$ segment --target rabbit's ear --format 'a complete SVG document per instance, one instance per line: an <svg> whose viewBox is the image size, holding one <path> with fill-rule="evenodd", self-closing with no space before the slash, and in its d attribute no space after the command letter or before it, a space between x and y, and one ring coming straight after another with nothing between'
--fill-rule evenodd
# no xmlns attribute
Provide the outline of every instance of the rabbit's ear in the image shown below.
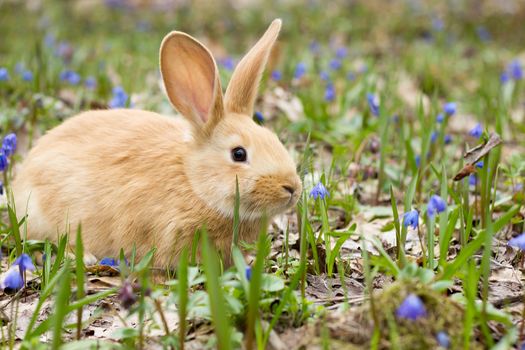
<svg viewBox="0 0 525 350"><path fill-rule="evenodd" d="M248 53L244 57L239 63L233 74L226 91L224 100L225 102L225 111L243 114L251 116L253 113L254 105L260 80L269 56L281 28L281 19L275 19L262 37Z"/></svg>
<svg viewBox="0 0 525 350"><path fill-rule="evenodd" d="M185 33L175 31L170 33L163 39L160 50L160 69L169 99L175 108L195 125L199 130L207 130L214 125L224 115L222 91L216 63L208 49L198 41Z"/></svg>

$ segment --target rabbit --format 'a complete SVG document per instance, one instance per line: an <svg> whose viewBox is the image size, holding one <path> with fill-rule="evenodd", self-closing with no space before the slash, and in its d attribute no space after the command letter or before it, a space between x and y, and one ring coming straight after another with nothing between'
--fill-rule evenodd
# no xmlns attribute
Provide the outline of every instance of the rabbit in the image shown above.
<svg viewBox="0 0 525 350"><path fill-rule="evenodd" d="M74 232L80 223L85 254L100 259L104 257L117 257L122 247L127 255L135 247L138 259L155 246L154 267L174 267L183 248L191 246L196 231L204 226L212 243L228 264L231 258L234 207L237 181L240 195L240 240L255 241L264 221L293 207L302 193L302 185L292 158L274 133L252 121L257 90L265 66L281 27L281 19L275 19L260 39L238 64L223 96L217 65L209 50L201 43L186 33L174 31L166 35L160 46L160 69L166 93L172 105L184 118L170 117L147 111L131 109L98 110L84 112L67 120L41 137L22 163L13 183L13 194L19 218L26 216L28 238L54 241L64 232Z"/></svg>

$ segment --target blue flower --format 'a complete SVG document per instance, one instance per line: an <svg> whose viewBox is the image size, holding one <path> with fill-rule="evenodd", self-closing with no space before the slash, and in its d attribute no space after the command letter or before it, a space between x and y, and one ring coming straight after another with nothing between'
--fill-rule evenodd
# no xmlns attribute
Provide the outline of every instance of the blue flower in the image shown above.
<svg viewBox="0 0 525 350"><path fill-rule="evenodd" d="M2 283L2 287L4 290L7 289L14 291L19 290L24 286L24 281L22 276L19 270L15 268L11 268L6 274Z"/></svg>
<svg viewBox="0 0 525 350"><path fill-rule="evenodd" d="M9 79L9 74L7 69L3 67L1 67L0 70L0 81L8 81Z"/></svg>
<svg viewBox="0 0 525 350"><path fill-rule="evenodd" d="M445 117L445 115L443 113L439 113L436 118L436 120L438 123L442 123L444 121Z"/></svg>
<svg viewBox="0 0 525 350"><path fill-rule="evenodd" d="M325 81L329 81L330 79L328 72L324 71L322 71L321 70L320 75L321 80Z"/></svg>
<svg viewBox="0 0 525 350"><path fill-rule="evenodd" d="M450 344L450 339L448 335L445 331L441 331L436 334L436 339L440 347L447 348L449 348Z"/></svg>
<svg viewBox="0 0 525 350"><path fill-rule="evenodd" d="M81 78L79 74L71 70L66 70L60 73L60 80L63 81L67 82L72 85L76 85L81 82Z"/></svg>
<svg viewBox="0 0 525 350"><path fill-rule="evenodd" d="M252 276L252 270L250 266L247 266L245 270L245 276L248 281L250 281Z"/></svg>
<svg viewBox="0 0 525 350"><path fill-rule="evenodd" d="M49 48L53 47L55 45L56 39L55 35L52 33L47 33L44 38L44 45Z"/></svg>
<svg viewBox="0 0 525 350"><path fill-rule="evenodd" d="M319 53L320 51L320 44L316 41L312 41L309 46L310 51L315 54Z"/></svg>
<svg viewBox="0 0 525 350"><path fill-rule="evenodd" d="M484 165L484 161L480 161L476 163L475 166L480 169L482 169Z"/></svg>
<svg viewBox="0 0 525 350"><path fill-rule="evenodd" d="M234 58L228 57L225 58L220 61L220 62L223 67L229 71L231 71L233 70L235 66L235 63L233 59Z"/></svg>
<svg viewBox="0 0 525 350"><path fill-rule="evenodd" d="M95 89L97 83L95 78L92 76L90 76L86 78L84 83L86 88L90 89L91 90Z"/></svg>
<svg viewBox="0 0 525 350"><path fill-rule="evenodd" d="M444 28L444 21L437 17L434 17L432 20L432 25L433 29L439 32L443 30Z"/></svg>
<svg viewBox="0 0 525 350"><path fill-rule="evenodd" d="M324 199L330 196L329 193L329 192L324 185L320 182L314 186L310 193L310 197L313 197L316 201L319 197L321 200Z"/></svg>
<svg viewBox="0 0 525 350"><path fill-rule="evenodd" d="M435 140L436 142L438 136L438 132L434 131L433 131L431 135L431 143L435 143Z"/></svg>
<svg viewBox="0 0 525 350"><path fill-rule="evenodd" d="M413 210L408 212L404 213L403 218L403 224L405 227L409 227L409 226L415 229L418 227L419 214L417 210Z"/></svg>
<svg viewBox="0 0 525 350"><path fill-rule="evenodd" d="M340 60L338 59L332 59L329 64L329 67L333 70L337 70L341 68L342 64Z"/></svg>
<svg viewBox="0 0 525 350"><path fill-rule="evenodd" d="M271 78L275 81L280 81L282 78L282 73L278 70L273 70L271 74Z"/></svg>
<svg viewBox="0 0 525 350"><path fill-rule="evenodd" d="M477 34L480 40L485 42L490 40L491 38L491 36L488 30L483 26L478 26L476 29Z"/></svg>
<svg viewBox="0 0 525 350"><path fill-rule="evenodd" d="M472 186L476 186L477 182L477 176L474 174L470 174L469 177L469 185Z"/></svg>
<svg viewBox="0 0 525 350"><path fill-rule="evenodd" d="M450 134L446 134L444 137L444 142L446 145L451 143L452 141L452 136Z"/></svg>
<svg viewBox="0 0 525 350"><path fill-rule="evenodd" d="M511 246L518 248L521 250L525 250L525 232L515 237L510 240L509 239L508 245Z"/></svg>
<svg viewBox="0 0 525 350"><path fill-rule="evenodd" d="M455 102L449 102L444 105L443 110L447 115L451 116L455 114L457 109L457 103Z"/></svg>
<svg viewBox="0 0 525 350"><path fill-rule="evenodd" d="M433 217L436 213L440 213L446 210L446 203L440 196L436 195L432 195L427 206L427 212L429 216L429 217Z"/></svg>
<svg viewBox="0 0 525 350"><path fill-rule="evenodd" d="M413 294L409 294L404 300L401 305L397 308L396 313L396 317L403 319L411 320L413 321L419 319L417 318L425 317L427 314L424 303L422 301L417 295Z"/></svg>
<svg viewBox="0 0 525 350"><path fill-rule="evenodd" d="M330 84L327 84L324 97L325 101L330 102L334 101L336 96L336 92L334 87L333 84L329 83Z"/></svg>
<svg viewBox="0 0 525 350"><path fill-rule="evenodd" d="M28 270L33 271L35 270L35 267L31 259L28 254L23 253L13 262L13 266L19 266L21 272Z"/></svg>
<svg viewBox="0 0 525 350"><path fill-rule="evenodd" d="M23 71L21 75L22 75L22 79L27 82L29 82L33 80L33 73L31 71L27 70L26 70L24 71Z"/></svg>
<svg viewBox="0 0 525 350"><path fill-rule="evenodd" d="M264 118L262 113L258 111L257 110L254 114L255 118L259 123L263 123L264 122Z"/></svg>
<svg viewBox="0 0 525 350"><path fill-rule="evenodd" d="M415 162L417 167L419 168L420 166L421 161L421 157L420 155L416 155L415 158Z"/></svg>
<svg viewBox="0 0 525 350"><path fill-rule="evenodd" d="M511 76L514 80L519 80L523 79L523 69L522 69L520 61L519 61L516 59L511 62L508 67L508 71Z"/></svg>
<svg viewBox="0 0 525 350"><path fill-rule="evenodd" d="M115 259L114 258L104 257L99 263L99 265L104 266L117 267L119 266L119 262Z"/></svg>
<svg viewBox="0 0 525 350"><path fill-rule="evenodd" d="M113 91L113 96L110 102L109 103L109 107L112 108L122 108L126 107L128 100L128 96L122 87L118 86L113 88L112 93Z"/></svg>
<svg viewBox="0 0 525 350"><path fill-rule="evenodd" d="M501 73L500 78L500 82L503 84L507 83L510 79L510 74L507 72L505 71Z"/></svg>
<svg viewBox="0 0 525 350"><path fill-rule="evenodd" d="M345 47L339 47L336 51L336 56L341 59L345 57L346 57L347 53L347 48Z"/></svg>
<svg viewBox="0 0 525 350"><path fill-rule="evenodd" d="M2 143L2 149L6 156L11 156L14 152L16 150L17 144L17 139L16 134L12 133L10 133L4 137L4 139Z"/></svg>
<svg viewBox="0 0 525 350"><path fill-rule="evenodd" d="M469 135L470 135L476 138L480 138L482 136L483 132L483 128L481 124L479 123L477 124L476 124L474 128L473 128L469 131Z"/></svg>
<svg viewBox="0 0 525 350"><path fill-rule="evenodd" d="M6 170L8 166L8 160L6 154L4 152L0 152L0 172Z"/></svg>
<svg viewBox="0 0 525 350"><path fill-rule="evenodd" d="M367 93L367 100L371 114L375 116L379 116L379 101L376 95L375 95L371 93Z"/></svg>
<svg viewBox="0 0 525 350"><path fill-rule="evenodd" d="M306 64L302 62L300 62L296 65L294 75L295 80L296 79L301 79L304 75L306 72L306 68L307 70Z"/></svg>

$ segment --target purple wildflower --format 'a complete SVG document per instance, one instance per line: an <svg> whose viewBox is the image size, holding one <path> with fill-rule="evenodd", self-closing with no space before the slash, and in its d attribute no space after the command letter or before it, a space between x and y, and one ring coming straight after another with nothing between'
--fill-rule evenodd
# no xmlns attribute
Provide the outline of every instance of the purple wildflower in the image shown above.
<svg viewBox="0 0 525 350"><path fill-rule="evenodd" d="M411 227L415 229L418 227L419 214L417 210L416 211L415 209L408 212L404 213L403 218L403 225L406 227Z"/></svg>
<svg viewBox="0 0 525 350"><path fill-rule="evenodd" d="M417 318L425 317L427 314L424 303L422 301L417 295L413 294L409 294L404 300L400 306L396 309L396 315L398 318L405 319L413 321L419 319Z"/></svg>
<svg viewBox="0 0 525 350"><path fill-rule="evenodd" d="M310 193L310 197L313 197L316 201L318 198L322 200L330 196L329 192L324 185L320 182L314 186Z"/></svg>
<svg viewBox="0 0 525 350"><path fill-rule="evenodd" d="M118 86L113 88L112 93L113 91L113 96L110 102L109 103L109 107L112 108L123 108L127 106L128 100L128 96L122 87Z"/></svg>
<svg viewBox="0 0 525 350"><path fill-rule="evenodd" d="M436 334L436 339L440 347L447 349L450 345L450 339L448 335L445 331L441 331Z"/></svg>
<svg viewBox="0 0 525 350"><path fill-rule="evenodd" d="M379 100L377 96L371 93L367 93L367 100L371 114L375 116L379 116L379 110L380 106L379 104Z"/></svg>
<svg viewBox="0 0 525 350"><path fill-rule="evenodd" d="M346 57L347 53L347 48L345 47L340 47L336 50L336 54L337 58L341 59Z"/></svg>
<svg viewBox="0 0 525 350"><path fill-rule="evenodd" d="M3 281L2 282L2 289L6 290L15 291L20 290L24 285L24 281L22 275L21 275L19 270L15 268L11 268L6 274Z"/></svg>
<svg viewBox="0 0 525 350"><path fill-rule="evenodd" d="M21 272L23 272L27 270L31 271L35 271L35 267L31 259L28 254L23 253L13 262L13 266L19 266Z"/></svg>
<svg viewBox="0 0 525 350"><path fill-rule="evenodd" d="M223 67L227 70L229 71L233 71L234 67L235 67L235 63L233 59L234 58L228 57L224 57L220 62Z"/></svg>
<svg viewBox="0 0 525 350"><path fill-rule="evenodd" d="M99 263L99 265L104 266L117 267L119 266L119 262L115 259L114 258L104 257Z"/></svg>
<svg viewBox="0 0 525 350"><path fill-rule="evenodd" d="M327 84L324 97L325 101L330 102L334 101L336 96L336 92L334 87L332 83L328 83L330 84Z"/></svg>
<svg viewBox="0 0 525 350"><path fill-rule="evenodd" d="M427 206L427 211L428 215L432 218L436 213L440 213L446 210L446 203L440 196L436 195L432 195Z"/></svg>
<svg viewBox="0 0 525 350"><path fill-rule="evenodd" d="M342 64L340 60L338 59L332 59L329 64L329 67L333 70L339 70L341 68Z"/></svg>
<svg viewBox="0 0 525 350"><path fill-rule="evenodd" d="M273 72L272 70L271 76L272 80L276 81L280 81L282 78L282 73L278 70L274 70Z"/></svg>
<svg viewBox="0 0 525 350"><path fill-rule="evenodd" d="M16 134L12 133L10 133L4 137L2 144L2 149L6 156L8 156L8 157L12 155L16 149L17 145L17 139Z"/></svg>
<svg viewBox="0 0 525 350"><path fill-rule="evenodd" d="M0 70L0 81L8 81L9 79L9 74L7 68L1 67Z"/></svg>
<svg viewBox="0 0 525 350"><path fill-rule="evenodd" d="M252 276L252 270L250 266L247 266L245 270L245 276L248 281L250 281Z"/></svg>
<svg viewBox="0 0 525 350"><path fill-rule="evenodd" d="M514 247L518 248L521 250L525 250L525 232L509 240L508 245Z"/></svg>
<svg viewBox="0 0 525 350"><path fill-rule="evenodd" d="M91 90L95 89L95 88L97 84L96 79L92 76L90 76L86 78L84 84L86 88Z"/></svg>
<svg viewBox="0 0 525 350"><path fill-rule="evenodd" d="M457 109L457 103L455 102L449 102L444 104L443 110L447 115L451 116L455 114Z"/></svg>
<svg viewBox="0 0 525 350"><path fill-rule="evenodd" d="M476 186L477 182L477 178L476 174L470 174L469 177L469 185L472 186Z"/></svg>
<svg viewBox="0 0 525 350"><path fill-rule="evenodd" d="M264 121L264 117L262 113L258 111L257 110L254 114L255 118L258 123L263 123Z"/></svg>
<svg viewBox="0 0 525 350"><path fill-rule="evenodd" d="M66 70L60 73L60 80L68 83L72 85L76 85L80 83L81 79L80 75L77 73L71 70Z"/></svg>
<svg viewBox="0 0 525 350"><path fill-rule="evenodd" d="M478 123L469 131L469 135L473 136L471 137L479 138L482 136L483 132L483 128L481 124L479 123Z"/></svg>
<svg viewBox="0 0 525 350"><path fill-rule="evenodd" d="M296 79L301 79L304 75L306 72L306 68L307 70L306 64L302 62L300 62L296 65L294 75L295 80Z"/></svg>

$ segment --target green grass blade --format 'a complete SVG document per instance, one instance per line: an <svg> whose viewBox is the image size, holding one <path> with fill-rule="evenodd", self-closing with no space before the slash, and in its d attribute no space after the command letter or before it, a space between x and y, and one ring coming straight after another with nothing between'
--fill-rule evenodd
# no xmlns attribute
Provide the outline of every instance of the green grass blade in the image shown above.
<svg viewBox="0 0 525 350"><path fill-rule="evenodd" d="M56 298L52 324L53 330L52 345L52 349L58 349L62 343L62 328L63 322L65 318L68 313L68 305L71 291L70 280L71 280L69 270L69 262L67 259L64 264L63 268L65 272L62 277L61 283L57 285L57 294Z"/></svg>
<svg viewBox="0 0 525 350"><path fill-rule="evenodd" d="M249 282L248 309L247 316L246 348L249 349L253 349L253 343L256 325L255 325L259 309L259 301L261 293L262 276L264 271L264 263L269 252L269 246L267 243L266 225L263 223L263 231L259 236L257 247L257 252L255 262L252 269L251 279Z"/></svg>
<svg viewBox="0 0 525 350"><path fill-rule="evenodd" d="M85 278L85 268L83 260L84 250L81 233L81 225L79 224L77 229L77 233L75 246L76 272L76 282L77 286L76 299L79 300L83 298L85 294L84 288ZM82 307L77 310L77 340L79 340L81 336L82 322Z"/></svg>
<svg viewBox="0 0 525 350"><path fill-rule="evenodd" d="M177 268L178 290L178 297L179 295L178 304L179 328L179 350L184 350L185 339L186 333L186 325L188 297L188 252L185 248L181 253Z"/></svg>
<svg viewBox="0 0 525 350"><path fill-rule="evenodd" d="M219 264L217 255L210 245L207 235L204 231L202 234L202 260L206 278L206 286L210 301L210 306L212 317L212 321L217 339L219 349L225 350L232 349L232 345L230 337L232 333L229 321L224 298L219 281Z"/></svg>
<svg viewBox="0 0 525 350"><path fill-rule="evenodd" d="M20 228L19 223L17 219L16 214L12 207L9 204L7 207L8 210L8 214L11 225L11 230L15 243L16 252L17 256L21 255L23 251L22 242L20 232Z"/></svg>

